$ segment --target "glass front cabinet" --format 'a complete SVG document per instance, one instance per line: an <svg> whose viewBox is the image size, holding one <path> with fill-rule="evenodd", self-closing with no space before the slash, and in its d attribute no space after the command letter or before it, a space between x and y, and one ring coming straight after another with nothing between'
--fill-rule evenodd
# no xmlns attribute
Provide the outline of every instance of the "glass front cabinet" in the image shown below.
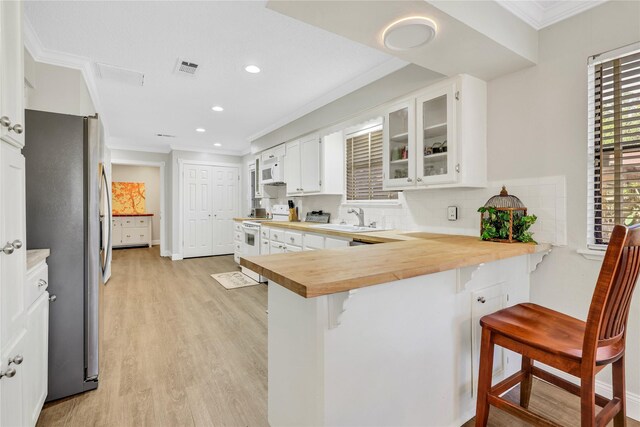
<svg viewBox="0 0 640 427"><path fill-rule="evenodd" d="M385 179L384 186L390 189L410 189L414 188L459 186L470 187L486 187L486 83L473 77L461 75L438 83L429 87L403 102L390 107L385 115L384 152Z"/></svg>

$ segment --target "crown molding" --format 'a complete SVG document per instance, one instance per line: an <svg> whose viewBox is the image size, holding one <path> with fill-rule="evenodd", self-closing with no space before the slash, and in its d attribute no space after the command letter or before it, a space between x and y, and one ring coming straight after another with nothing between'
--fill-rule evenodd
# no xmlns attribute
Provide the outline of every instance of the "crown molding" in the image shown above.
<svg viewBox="0 0 640 427"><path fill-rule="evenodd" d="M45 48L40 38L27 17L23 16L23 36L25 48L27 49L35 61L79 70L83 76L94 107L96 112L100 113L100 117L105 133L105 137L109 135L108 119L101 113L102 107L95 80L90 58L80 56L61 52Z"/></svg>
<svg viewBox="0 0 640 427"><path fill-rule="evenodd" d="M547 7L543 7L539 1L533 0L517 1L519 0L496 0L498 4L522 20L533 28L539 30L604 3L609 0L586 0L564 1L556 2L553 6Z"/></svg>
<svg viewBox="0 0 640 427"><path fill-rule="evenodd" d="M254 134L246 139L251 142L263 136L292 122L297 119L322 107L344 96L408 65L408 62L395 57L393 57L379 65L330 91L320 97L301 107L296 109L294 112L283 117L269 126Z"/></svg>

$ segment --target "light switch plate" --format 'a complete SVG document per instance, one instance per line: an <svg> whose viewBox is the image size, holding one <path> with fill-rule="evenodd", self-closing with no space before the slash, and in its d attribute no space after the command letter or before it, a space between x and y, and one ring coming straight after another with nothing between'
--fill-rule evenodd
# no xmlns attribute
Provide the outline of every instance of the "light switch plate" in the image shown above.
<svg viewBox="0 0 640 427"><path fill-rule="evenodd" d="M447 216L449 221L456 221L458 218L458 210L457 206L449 206L447 210L448 215Z"/></svg>

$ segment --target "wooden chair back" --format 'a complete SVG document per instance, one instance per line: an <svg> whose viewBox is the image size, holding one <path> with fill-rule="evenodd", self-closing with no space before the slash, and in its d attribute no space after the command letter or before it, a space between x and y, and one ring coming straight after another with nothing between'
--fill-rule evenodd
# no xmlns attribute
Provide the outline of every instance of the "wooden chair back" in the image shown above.
<svg viewBox="0 0 640 427"><path fill-rule="evenodd" d="M588 315L583 348L583 363L591 363L595 361L596 353L599 347L610 346L621 343L620 350L623 351L628 317L632 295L640 272L640 224L630 227L616 225L613 230L600 272L593 296Z"/></svg>

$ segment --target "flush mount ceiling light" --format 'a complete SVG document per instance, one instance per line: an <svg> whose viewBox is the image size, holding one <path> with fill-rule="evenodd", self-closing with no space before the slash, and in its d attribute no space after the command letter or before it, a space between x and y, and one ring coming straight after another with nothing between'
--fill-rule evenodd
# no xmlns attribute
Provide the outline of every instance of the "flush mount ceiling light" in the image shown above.
<svg viewBox="0 0 640 427"><path fill-rule="evenodd" d="M261 71L260 68L255 65L249 65L245 67L245 69L246 71L253 74L259 73Z"/></svg>
<svg viewBox="0 0 640 427"><path fill-rule="evenodd" d="M220 112L224 111L224 108L220 106L216 105L217 106L213 106L212 109L213 111Z"/></svg>
<svg viewBox="0 0 640 427"><path fill-rule="evenodd" d="M220 147L223 145L220 143L214 143L213 145L216 147Z"/></svg>
<svg viewBox="0 0 640 427"><path fill-rule="evenodd" d="M437 26L435 22L429 18L417 16L412 16L395 21L384 29L382 36L384 46L392 50L409 50L426 44L432 40L436 36L437 30Z"/></svg>
<svg viewBox="0 0 640 427"><path fill-rule="evenodd" d="M206 132L206 129L202 128L196 128L196 130L195 128L196 132L202 133Z"/></svg>

